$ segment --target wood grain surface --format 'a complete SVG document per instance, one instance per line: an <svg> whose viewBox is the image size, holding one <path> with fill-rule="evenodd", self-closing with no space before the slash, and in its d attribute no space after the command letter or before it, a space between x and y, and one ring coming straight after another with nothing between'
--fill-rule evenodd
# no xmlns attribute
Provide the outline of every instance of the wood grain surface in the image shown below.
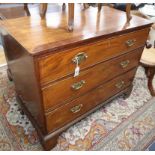
<svg viewBox="0 0 155 155"><path fill-rule="evenodd" d="M79 116L85 113L100 103L106 100L111 96L115 95L115 94L129 86L131 83L135 74L136 69L133 69L127 73L112 80L103 85L102 85L98 88L78 98L54 111L53 111L50 113L46 114L47 130L49 132L53 131L60 127L64 126L66 123L70 122ZM75 113L71 111L72 107L78 106L81 105L81 106L79 111ZM121 82L122 80L124 83L124 84L121 88L117 88L116 85Z"/></svg>
<svg viewBox="0 0 155 155"><path fill-rule="evenodd" d="M7 58L8 70L15 84L15 88L17 96L31 121L34 125L39 134L40 139L45 149L49 150L56 144L58 136L71 125L72 125L103 105L120 94L130 94L132 88L132 84L143 48L147 39L150 27L152 23L139 17L133 16L131 22L126 24L126 13L107 7L103 7L100 12L95 8L90 8L83 11L76 4L75 8L74 31L69 33L67 29L67 10L56 13L48 13L44 19L41 19L40 16L24 17L16 19L5 20L0 22L2 29L2 40L6 57ZM72 60L80 53L81 62L79 65L81 70L79 76L72 78L76 65Z"/></svg>
<svg viewBox="0 0 155 155"><path fill-rule="evenodd" d="M54 54L44 56L46 57L42 57L38 60L39 62L38 66L39 64L40 77L41 85L45 85L55 80L63 77L70 74L73 74L76 66L76 64L72 62L72 59L79 53L83 52L88 56L86 60L82 61L79 65L81 70L94 65L98 63L109 59L115 57L119 55L127 52L131 50L145 45L145 42L147 38L149 32L148 28L141 30L123 35L100 41L101 42L93 42L92 44L88 44L84 46L78 46L78 48L68 50L58 53L60 52L58 52ZM133 46L129 46L125 43L130 40L135 40Z"/></svg>
<svg viewBox="0 0 155 155"><path fill-rule="evenodd" d="M70 77L54 83L52 85L48 85L44 88L43 89L42 88L44 109L49 111L50 109L54 109L55 107L59 107L64 104L70 100L72 100L77 97L95 88L111 79L120 74L124 73L132 68L136 67L138 65L143 49L143 47L136 50L130 52L114 59L99 64L87 70L81 72L79 76L77 77L70 76ZM82 81L86 82L84 83L83 83L81 88L77 90L73 89L72 86ZM127 64L124 68L121 63L124 63L127 62Z"/></svg>
<svg viewBox="0 0 155 155"><path fill-rule="evenodd" d="M139 29L143 27L146 27L152 23L145 19L139 17L133 16L129 24L126 21L126 16L125 12L120 11L110 8L106 6L102 8L100 12L95 8L90 7L83 12L80 7L76 6L75 8L74 31L69 33L67 29L67 10L65 13L61 11L57 13L51 13L47 14L46 18L42 19L38 16L27 17L23 17L16 19L5 20L0 22L0 25L8 31L30 54L37 54L43 51L51 51L64 48L66 46L73 44L79 44L84 41L89 41L93 38L98 38L99 36L106 37L110 35L114 35L125 32L130 31L134 28Z"/></svg>

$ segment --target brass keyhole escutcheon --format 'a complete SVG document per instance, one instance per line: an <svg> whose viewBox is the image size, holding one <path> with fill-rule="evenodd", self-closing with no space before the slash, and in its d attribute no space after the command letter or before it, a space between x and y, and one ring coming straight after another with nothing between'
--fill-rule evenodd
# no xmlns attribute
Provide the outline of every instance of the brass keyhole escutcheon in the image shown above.
<svg viewBox="0 0 155 155"><path fill-rule="evenodd" d="M87 59L88 56L87 55L85 52L80 52L82 53L78 53L72 60L74 64L75 62L77 64L78 63L79 64L83 61ZM78 61L78 62L77 63L77 61Z"/></svg>

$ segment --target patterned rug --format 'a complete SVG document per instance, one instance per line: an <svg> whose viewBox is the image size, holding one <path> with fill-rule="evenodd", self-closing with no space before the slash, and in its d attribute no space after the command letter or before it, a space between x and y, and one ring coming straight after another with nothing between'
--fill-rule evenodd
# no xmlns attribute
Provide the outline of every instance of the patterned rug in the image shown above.
<svg viewBox="0 0 155 155"><path fill-rule="evenodd" d="M155 133L155 101L151 97L149 92L147 88L147 80L145 76L143 68L139 67L134 82L134 87L131 94L129 98L125 100L121 97L119 97L101 108L84 119L71 127L59 137L57 146L52 150L119 150L145 150L150 144L154 139ZM43 150L39 142L37 134L31 123L23 112L20 107L16 101L15 97L14 84L8 81L5 67L1 67L0 70L0 150ZM155 85L155 79L154 82Z"/></svg>

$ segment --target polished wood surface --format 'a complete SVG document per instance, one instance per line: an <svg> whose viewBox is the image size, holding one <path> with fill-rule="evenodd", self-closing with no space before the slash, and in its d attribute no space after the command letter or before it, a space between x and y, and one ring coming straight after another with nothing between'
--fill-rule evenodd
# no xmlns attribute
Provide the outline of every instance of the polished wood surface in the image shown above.
<svg viewBox="0 0 155 155"><path fill-rule="evenodd" d="M74 3L69 3L68 6L68 29L69 31L73 31L74 25Z"/></svg>
<svg viewBox="0 0 155 155"><path fill-rule="evenodd" d="M100 86L99 88L95 89L89 93L78 98L58 109L46 114L47 130L49 132L51 132L56 129L63 126L67 123L73 120L77 117L81 115L94 107L98 104L107 99L111 96L115 95L117 93L130 85L133 78L135 74L136 69L133 70L129 72L124 75L118 77L113 80L108 82L105 84ZM116 86L120 83L123 82L123 83L124 84L119 87ZM76 108L75 109L75 110L72 109Z"/></svg>
<svg viewBox="0 0 155 155"><path fill-rule="evenodd" d="M126 12L127 22L131 22L130 21L132 17L130 11L131 13L131 3L127 3L129 4L126 4Z"/></svg>
<svg viewBox="0 0 155 155"><path fill-rule="evenodd" d="M47 86L42 89L43 93L44 109L49 111L50 110L63 105L69 101L95 88L113 78L116 76L125 72L132 68L136 67L137 66L141 56L142 50L143 52L143 47L136 50L130 52L114 59L101 63L98 65L93 67L88 70L82 71L79 76L75 78L72 76L68 77L63 80L53 83L55 84L49 85ZM82 81L86 82L82 84L82 87L77 90L72 88L72 86ZM63 91L62 88L66 88ZM55 94L54 96L50 94Z"/></svg>
<svg viewBox="0 0 155 155"><path fill-rule="evenodd" d="M24 3L24 9L28 17L29 15L30 17L30 12L28 6L28 4L26 3Z"/></svg>
<svg viewBox="0 0 155 155"><path fill-rule="evenodd" d="M74 5L76 4L72 3L68 3L68 29L69 31L73 31L74 27ZM41 5L40 3L41 9L40 13L41 17L41 18L45 18L46 12L47 12L47 8L48 4L46 3L42 3ZM131 19L132 18L130 13L131 7L131 3L127 3L126 6L126 13L127 21L128 23ZM98 3L98 11L99 13L102 7L102 3ZM84 5L84 9L90 8L88 7L90 6L86 3L82 4ZM63 4L63 11L64 9L64 5L66 4Z"/></svg>
<svg viewBox="0 0 155 155"><path fill-rule="evenodd" d="M42 19L44 18L47 11L48 4L46 3L41 3L39 7L41 8L39 8L40 10L40 15Z"/></svg>
<svg viewBox="0 0 155 155"><path fill-rule="evenodd" d="M74 3L69 3L68 6L68 31L73 31L74 23ZM42 19L44 19L47 11L48 3L41 3L40 6L40 15ZM65 3L63 3L62 8L63 11L65 11L66 7Z"/></svg>
<svg viewBox="0 0 155 155"><path fill-rule="evenodd" d="M61 12L55 13L51 13L47 14L46 18L43 20L38 16L27 17L23 17L19 19L12 19L5 21L1 21L1 26L5 28L30 54L39 54L42 50L51 52L52 50L61 49L68 45L72 45L79 44L83 41L89 41L94 38L105 37L111 35L116 35L117 33L121 33L125 32L130 31L134 28L138 29L149 26L151 22L140 18L135 16L134 15L132 19L128 25L126 22L126 15L124 12L120 11L107 7L103 7L99 14L96 8L89 8L84 11L81 11L81 8L77 6L75 9L75 14L74 31L69 34L66 28L67 13Z"/></svg>
<svg viewBox="0 0 155 155"><path fill-rule="evenodd" d="M129 23L131 19L132 18L130 13L131 9L131 3L126 3L126 19L127 23ZM100 12L101 9L103 4L102 3L98 3L98 11ZM113 4L105 4L103 5L108 5L109 7L113 7Z"/></svg>
<svg viewBox="0 0 155 155"><path fill-rule="evenodd" d="M100 12L102 7L102 3L98 3L97 6L98 4L98 12Z"/></svg>
<svg viewBox="0 0 155 155"><path fill-rule="evenodd" d="M83 52L88 56L86 60L82 61L79 65L81 70L89 67L94 65L98 63L109 59L115 57L128 51L142 46L145 45L145 41L146 41L149 30L150 29L145 29L138 31L130 33L126 35L122 35L117 37L113 37L105 40L101 40L100 42L93 42L93 44L88 44L84 46L81 46L77 48L64 51L60 53L50 54L52 55L46 55L45 57L41 57L38 61L39 64L38 64L40 72L40 76L41 84L44 85L50 82L63 77L67 75L73 74L76 65L72 60L77 54ZM125 43L130 40L133 40L134 42L132 46L129 46Z"/></svg>
<svg viewBox="0 0 155 155"><path fill-rule="evenodd" d="M17 5L15 3L15 6L10 4L9 8L8 6L7 8L7 4L3 4L1 5L0 6L0 19L4 20L5 19L20 18L18 17L29 16L30 14L30 12L27 4Z"/></svg>
<svg viewBox="0 0 155 155"><path fill-rule="evenodd" d="M94 112L100 108L111 102L113 100L123 94L125 99L127 94L127 96L130 96L131 92L133 86L131 84L130 86L117 93L117 94L112 96L108 99L101 103L97 105L93 108L88 111L80 116L76 118L72 121L68 123L64 126L45 136L44 141L44 148L47 150L51 150L51 148L55 147L57 143L58 139L57 135L68 129L69 127L80 121L84 118L86 118L86 117ZM50 144L51 142L51 146Z"/></svg>
<svg viewBox="0 0 155 155"><path fill-rule="evenodd" d="M15 20L6 20L0 24L2 24L2 39L9 68L9 72L15 84L17 98L36 129L38 131L39 137L44 149L49 150L56 144L58 136L71 125L72 125L117 96L122 94L129 95L132 89L132 83L146 39L148 35L151 23L138 17L133 17L130 24L123 21L126 17L124 12L118 11L108 7L104 7L100 10L100 16L95 8L86 9L80 16L75 16L78 20L76 21L75 30L71 33L67 33L65 24L67 19L65 14L58 13L48 14L44 20L39 17L30 17L14 19ZM77 61L80 68L80 74L76 77L73 76ZM24 24L17 29L17 25L21 24L22 22ZM50 17L51 17L55 20L54 24Z"/></svg>

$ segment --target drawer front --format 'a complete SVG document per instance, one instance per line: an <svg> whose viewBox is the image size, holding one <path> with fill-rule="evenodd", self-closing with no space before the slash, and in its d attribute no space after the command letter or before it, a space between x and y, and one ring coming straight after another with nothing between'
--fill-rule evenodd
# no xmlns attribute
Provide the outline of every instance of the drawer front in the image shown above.
<svg viewBox="0 0 155 155"><path fill-rule="evenodd" d="M80 75L76 77L71 76L71 77L65 79L57 82L42 89L44 108L46 110L50 110L55 108L85 93L105 82L126 71L138 65L139 61L143 48L138 48L140 49L135 50L123 55L116 58L114 58L109 61L104 62L97 65L87 70L80 72Z"/></svg>
<svg viewBox="0 0 155 155"><path fill-rule="evenodd" d="M49 133L59 128L72 121L76 118L80 116L93 108L100 103L106 100L110 97L116 94L127 87L130 86L133 80L133 78L135 74L136 69L133 69L125 74L125 75L120 76L97 88L90 92L63 106L45 115L46 120L47 132Z"/></svg>
<svg viewBox="0 0 155 155"><path fill-rule="evenodd" d="M148 29L145 29L141 30L123 35L117 36L113 38L109 39L105 39L102 41L91 44L87 44L87 45L72 49L66 51L60 52L54 54L48 55L44 57L38 58L38 62L40 74L40 79L41 85L44 85L50 82L55 80L67 76L65 75L73 74L75 69L76 64L73 62L75 62L75 58L78 58L80 68L83 69L91 66L98 63L106 60L110 58L115 57L130 50L132 50L144 45L148 35Z"/></svg>

